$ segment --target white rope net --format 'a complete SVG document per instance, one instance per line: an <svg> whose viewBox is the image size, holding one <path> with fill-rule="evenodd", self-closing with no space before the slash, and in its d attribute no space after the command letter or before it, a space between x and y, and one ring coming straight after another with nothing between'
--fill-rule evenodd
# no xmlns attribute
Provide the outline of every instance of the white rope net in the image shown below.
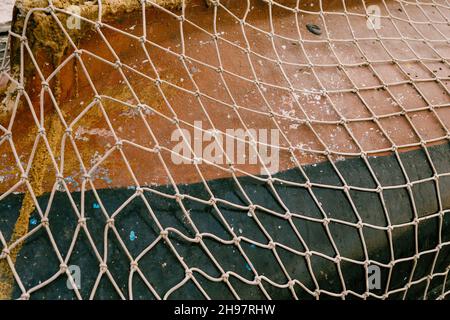
<svg viewBox="0 0 450 320"><path fill-rule="evenodd" d="M91 3L98 17L89 19L49 1L26 12L22 31L10 30L9 41L16 41L20 49L2 62L1 75L10 85L2 107L10 108L0 124L2 168L0 204L1 282L11 298L104 298L278 298L379 298L423 298L444 299L450 295L448 280L450 261L448 164L450 67L449 62L450 24L450 3L446 0L410 1L335 1L338 10L321 1L239 1L209 1L203 6L210 24L201 26L191 13L192 5L183 1L178 10L170 10L159 1L135 1L141 25L124 28L103 18L106 1ZM213 132L211 139L217 142L225 164L217 164L190 149L190 155L177 154L190 163L202 191L176 182L169 157L176 152L160 137L151 117L163 119L190 146L185 128ZM35 14L46 14L68 44L64 57L52 70L39 63L27 34ZM75 62L93 95L70 120L52 83L67 65ZM228 115L248 134L245 144L255 152L262 175L240 168L221 146L227 133L222 129ZM80 148L78 124L95 108L101 115L110 144L97 152L93 161L87 162ZM118 154L124 170L115 174L131 176L127 196L104 199L98 183L112 154ZM89 63L94 60L116 71L131 97L125 100L117 91L101 91ZM174 48L155 41L149 9L160 13L179 28ZM108 54L104 56L72 37L66 23L67 17L80 18L82 26L89 26ZM132 120L143 124L137 141L123 136L109 110L113 103L130 111ZM261 154L261 144L287 155L292 176L272 172ZM107 34L114 33L136 44L134 48L142 54L142 60L131 62L119 54ZM152 52L159 51L185 72L183 80L166 78ZM34 129L29 151L20 147L18 116L27 113ZM280 144L262 143L251 134L256 122L279 131ZM137 170L126 150L130 146L157 158L159 167L146 167L144 159ZM188 104L203 122L202 128L170 101L172 95L190 96ZM147 87L137 87L132 78L138 76L152 84L161 104L148 104L142 96ZM380 8L381 29L360 28L370 17L368 10L373 4ZM167 185L163 188L138 178L138 170L165 176ZM63 132L55 146L53 132L47 128L48 110L52 110ZM199 69L213 82L218 78L221 94L215 95L198 79ZM32 172L43 153L49 163L38 182ZM231 21L240 41L230 40L220 26L223 20ZM208 166L230 181L219 185L203 174ZM90 267L83 267L78 244L83 240L92 259ZM381 287L371 288L370 266L380 269ZM79 167L77 186L66 169L71 157ZM80 264L83 282L80 288L69 267ZM32 101L29 82L42 84L37 100ZM249 88L245 100L238 91L232 79ZM23 194L19 207L11 207L8 199ZM190 30L194 30L205 39L201 44L193 42ZM288 99L290 110L280 109L276 99ZM209 45L215 57L202 55L202 45ZM25 59L29 60L34 79L27 79ZM265 15L264 26L253 22L255 14ZM26 219L26 231L16 230L21 217ZM125 218L137 231L132 233L121 223ZM222 120L214 116L214 105L221 108ZM10 169L11 183L3 181L5 171ZM328 136L346 135L343 143ZM62 288L56 297L47 288L56 288ZM388 165L380 165L379 158L390 158ZM53 180L46 191L41 180ZM209 227L212 218L220 227ZM300 125L308 135L295 131ZM272 50L260 53L263 45ZM74 287L65 289L67 279ZM92 205L100 215L94 218ZM18 61L15 71L10 61ZM44 256L45 264L35 262ZM248 103L257 100L258 108Z"/></svg>

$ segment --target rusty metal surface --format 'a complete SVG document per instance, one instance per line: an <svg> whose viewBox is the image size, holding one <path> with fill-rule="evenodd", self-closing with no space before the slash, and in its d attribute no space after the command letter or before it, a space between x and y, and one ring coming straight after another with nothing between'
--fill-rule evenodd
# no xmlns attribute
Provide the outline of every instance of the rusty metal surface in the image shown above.
<svg viewBox="0 0 450 320"><path fill-rule="evenodd" d="M242 107L239 111L244 122L251 128L275 129L263 99L267 100L275 113L275 118L291 143L305 150L297 151L299 161L303 165L326 161L327 157L319 153L326 151L306 124L306 115L315 122L313 126L333 154L335 160L365 152L369 155L388 155L393 141L403 151L419 147L411 145L430 140L430 144L445 142L447 137L439 122L449 125L448 97L450 69L447 62L426 61L438 57L428 46L412 40L414 51L401 41L387 40L382 41L368 40L357 41L369 61L379 59L388 61L370 64L357 49L355 43L341 40L354 38L349 28L344 28L341 16L325 16L325 22L332 42L307 42L303 49L297 42L276 37L274 48L270 39L255 27L268 32L267 5L255 0L248 20L255 28L244 28L253 54L250 57L260 81L268 85L263 85L264 97L259 94L253 80L246 54L229 43L244 46L243 32L233 17L224 11L218 10L218 30L221 36L218 42L218 51L207 33L189 24L184 27L186 56L190 70L202 94L200 98L217 129L224 132L229 128L244 128L232 109L234 103ZM142 102L171 119L168 103L177 114L180 120L192 125L197 121L202 121L205 130L210 130L198 99L192 93L195 89L176 54L181 54L179 21L158 9L147 9L147 35L153 45L146 45L162 82L161 86L166 102L153 81L156 77L139 42L109 28L103 28L102 32L123 64L135 70L126 70L126 76ZM128 105L137 104L118 71L92 54L113 63L115 59L98 33L94 31L82 38L79 47L91 54L82 53L82 58L98 92L123 102L103 101L113 126L122 138L152 148L147 128L149 124L162 145L170 149L176 144L170 138L176 127L169 120L154 112L148 112L145 124ZM93 107L72 127L86 167L113 145L113 137L99 108ZM94 99L94 95L79 65L73 60L61 69L61 103L65 118L68 124ZM167 178L157 156L126 145L124 150L140 184L167 184ZM314 35L305 28L307 23L323 24L318 16L303 14L298 18L301 34L297 33L296 22L292 14L280 10L274 13L275 34L288 38L316 41L326 39L326 35ZM32 124L31 115L24 107L17 117L14 133L21 156L25 158L33 143L33 131L38 130ZM95 181L99 188L132 185L132 179L126 174L119 154L110 157L104 165L108 178ZM186 18L212 33L212 10L199 2L186 8ZM128 15L110 25L136 35L142 34L141 14L137 13ZM174 165L170 167L177 183L189 183L200 181L197 173L192 165ZM75 181L80 179L79 164L68 145L65 157L65 174L72 176ZM366 29L366 20L349 17L350 22L360 38L373 36L373 31ZM201 168L206 180L229 176L228 172L203 164ZM34 107L38 111L40 81L34 75L35 82L29 81ZM280 150L280 171L294 167L289 151ZM235 100L231 100L217 72L219 56L226 71L224 76ZM380 35L395 36L397 32L393 25L385 23L380 31ZM305 112L297 107L282 72L286 74L295 89L294 93ZM228 4L238 17L245 11L246 2ZM432 45L443 56L450 56L450 46L446 43ZM348 125L362 149L361 151L341 123L342 115L349 120ZM254 174L260 172L260 165L236 165L241 170ZM400 31L414 38L419 36L410 25L400 24ZM53 71L47 64L45 54L37 53L40 65L49 74ZM388 7L397 17L404 17L396 2L388 2ZM373 120L373 115L380 117L380 124L391 140L387 138ZM329 4L328 10L336 11L343 10L336 2ZM423 18L419 12L410 11L410 19L417 20ZM276 53L285 64L280 67L272 61L264 58L276 59ZM418 57L424 61L403 63L401 59ZM426 108L430 105L443 105L434 114ZM48 191L55 181L50 176L44 183ZM6 190L15 181L7 178L1 189ZM8 156L0 160L6 168L12 161ZM436 37L430 28L422 30L426 36ZM360 12L362 7L348 6L349 12ZM412 86L412 81L423 91L425 98ZM48 100L45 107L51 114L53 107ZM428 14L433 17L438 14L430 7ZM391 60L383 45L394 55ZM412 122L405 120L404 109ZM280 146L288 147L281 137ZM315 79L313 72L317 74L322 84ZM169 48L174 55L160 48ZM413 124L421 136L414 133ZM433 80L441 77L445 79L439 82ZM193 128L187 125L186 129L192 132ZM405 75L400 68L409 71ZM324 89L328 92L328 96L323 95ZM313 67L307 65L311 60Z"/></svg>

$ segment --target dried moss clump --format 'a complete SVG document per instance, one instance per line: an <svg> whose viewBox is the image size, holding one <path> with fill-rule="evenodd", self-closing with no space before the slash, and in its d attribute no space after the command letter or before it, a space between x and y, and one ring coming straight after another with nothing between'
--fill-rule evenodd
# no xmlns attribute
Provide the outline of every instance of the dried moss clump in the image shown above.
<svg viewBox="0 0 450 320"><path fill-rule="evenodd" d="M53 16L50 11L34 11L31 16L26 26L25 25L25 19L30 10L38 8L49 8L50 1L46 0L18 0L16 4L12 30L20 35L25 28L28 42L33 52L37 49L43 50L47 50L49 55L52 59L53 66L56 67L60 62L69 44L67 37L63 34L60 26L54 16L56 16L63 26L66 26L67 19L72 16L61 12L55 12ZM124 14L132 12L142 7L140 1L136 0L102 0L101 13L103 21L111 21L116 19ZM83 17L93 21L97 20L99 13L99 6L97 1L73 0L53 0L52 3L54 7L68 11L76 10ZM76 43L87 30L93 27L93 24L85 23L81 23L81 29L72 28L65 28L66 32L70 35L71 39ZM184 0L153 0L154 3L169 9L180 9ZM14 41L11 54L13 70L18 65L20 56L20 48L19 41ZM188 3L189 0L185 0L184 3Z"/></svg>

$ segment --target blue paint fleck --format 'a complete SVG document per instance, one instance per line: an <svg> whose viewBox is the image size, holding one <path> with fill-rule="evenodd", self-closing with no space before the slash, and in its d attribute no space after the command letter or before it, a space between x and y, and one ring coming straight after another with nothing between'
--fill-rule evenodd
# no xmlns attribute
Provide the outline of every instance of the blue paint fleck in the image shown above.
<svg viewBox="0 0 450 320"><path fill-rule="evenodd" d="M251 244L250 248L251 247L253 249L256 247L255 244Z"/></svg>
<svg viewBox="0 0 450 320"><path fill-rule="evenodd" d="M248 271L251 271L252 270L249 264L247 263L246 262L245 266Z"/></svg>
<svg viewBox="0 0 450 320"><path fill-rule="evenodd" d="M94 203L93 206L94 209L99 209L100 207L101 206L97 203Z"/></svg>
<svg viewBox="0 0 450 320"><path fill-rule="evenodd" d="M137 239L137 237L134 231L131 231L129 237L130 241L133 241Z"/></svg>
<svg viewBox="0 0 450 320"><path fill-rule="evenodd" d="M102 179L108 184L111 184L112 182L112 178L111 180L108 176L104 176Z"/></svg>
<svg viewBox="0 0 450 320"><path fill-rule="evenodd" d="M31 226L32 225L36 225L37 223L37 219L35 218L31 218L30 221Z"/></svg>

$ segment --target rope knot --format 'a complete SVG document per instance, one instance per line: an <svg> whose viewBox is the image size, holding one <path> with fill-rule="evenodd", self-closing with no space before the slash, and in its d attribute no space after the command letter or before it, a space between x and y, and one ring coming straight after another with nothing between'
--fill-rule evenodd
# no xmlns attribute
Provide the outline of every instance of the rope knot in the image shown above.
<svg viewBox="0 0 450 320"><path fill-rule="evenodd" d="M138 262L134 261L131 261L130 265L130 269L133 271L136 271L138 268Z"/></svg>
<svg viewBox="0 0 450 320"><path fill-rule="evenodd" d="M29 300L30 296L30 295L27 291L26 293L22 293L21 297L19 297L23 300Z"/></svg>
<svg viewBox="0 0 450 320"><path fill-rule="evenodd" d="M101 273L105 273L108 269L108 267L106 263L102 262L99 266L100 270Z"/></svg>
<svg viewBox="0 0 450 320"><path fill-rule="evenodd" d="M81 217L83 218L79 218L78 223L79 225L83 227L86 226L86 221L87 221L85 217Z"/></svg>
<svg viewBox="0 0 450 320"><path fill-rule="evenodd" d="M65 273L67 271L68 267L66 263L61 263L59 267L60 267L60 271L63 273Z"/></svg>
<svg viewBox="0 0 450 320"><path fill-rule="evenodd" d="M163 230L160 232L160 236L165 239L167 238L169 233L168 232L167 230Z"/></svg>
<svg viewBox="0 0 450 320"><path fill-rule="evenodd" d="M108 227L113 228L115 223L115 222L114 218L109 218L108 220L107 218L107 223Z"/></svg>
<svg viewBox="0 0 450 320"><path fill-rule="evenodd" d="M41 220L41 222L44 227L47 227L49 224L49 219L47 217L43 217Z"/></svg>

